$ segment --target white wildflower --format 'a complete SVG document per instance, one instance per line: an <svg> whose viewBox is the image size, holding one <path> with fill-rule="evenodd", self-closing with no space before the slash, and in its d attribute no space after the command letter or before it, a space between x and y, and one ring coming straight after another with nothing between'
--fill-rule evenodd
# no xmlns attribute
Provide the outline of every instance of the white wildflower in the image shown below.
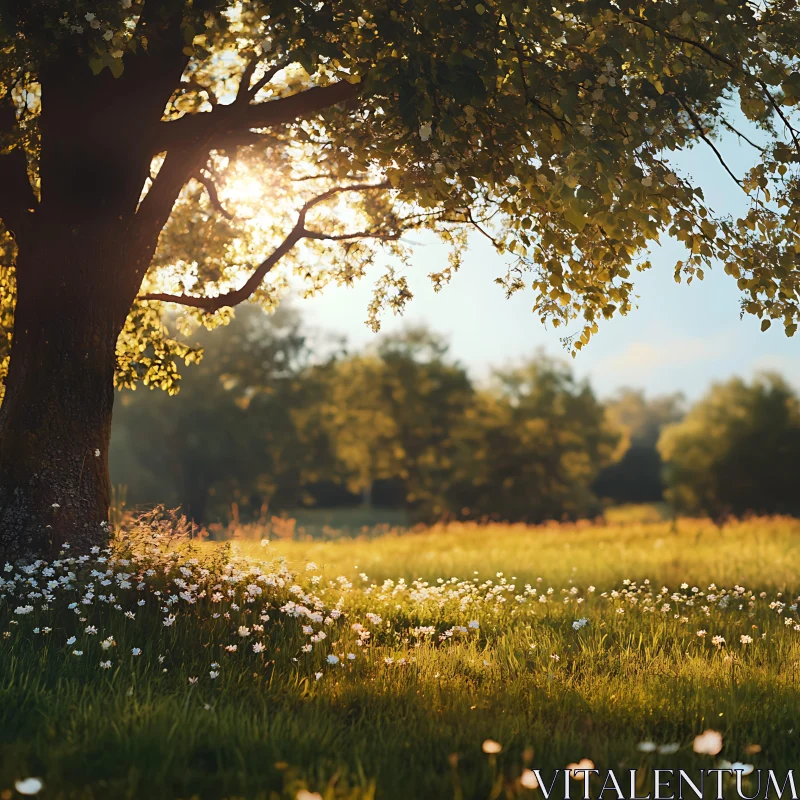
<svg viewBox="0 0 800 800"><path fill-rule="evenodd" d="M699 754L716 755L722 750L722 735L718 732L712 729L708 729L701 734L695 737L693 743L693 748L694 752Z"/></svg>
<svg viewBox="0 0 800 800"><path fill-rule="evenodd" d="M531 790L538 788L539 784L535 774L531 769L524 769L520 778L520 785Z"/></svg>
<svg viewBox="0 0 800 800"><path fill-rule="evenodd" d="M40 778L30 777L23 780L15 781L15 790L20 794L29 796L38 794L44 786L43 782Z"/></svg>

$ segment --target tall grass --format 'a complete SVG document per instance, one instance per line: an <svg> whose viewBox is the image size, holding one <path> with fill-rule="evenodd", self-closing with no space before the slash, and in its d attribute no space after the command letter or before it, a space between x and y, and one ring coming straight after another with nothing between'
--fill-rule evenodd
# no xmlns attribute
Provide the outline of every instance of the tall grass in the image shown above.
<svg viewBox="0 0 800 800"><path fill-rule="evenodd" d="M82 563L66 554L55 564L0 572L0 790L11 792L17 780L36 776L45 784L39 796L66 798L296 798L306 791L328 798L520 798L542 796L518 783L526 764L548 771L588 757L600 768L639 769L645 786L657 766L712 768L718 759L692 752L693 737L710 727L723 733L721 758L779 769L791 768L800 746L798 671L800 667L800 622L793 603L798 593L800 522L788 519L755 519L718 528L708 522L551 526L452 525L409 534L321 541L236 541L228 545L194 544L174 535L176 524L149 518L111 548ZM502 753L486 756L480 746L488 737L502 744ZM644 740L669 747L649 754L637 749Z"/></svg>

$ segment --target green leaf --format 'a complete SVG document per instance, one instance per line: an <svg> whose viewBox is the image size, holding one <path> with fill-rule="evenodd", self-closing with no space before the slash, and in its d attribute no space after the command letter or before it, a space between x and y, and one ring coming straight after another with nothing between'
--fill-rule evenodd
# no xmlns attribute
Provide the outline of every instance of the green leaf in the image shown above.
<svg viewBox="0 0 800 800"><path fill-rule="evenodd" d="M112 74L115 78L119 78L123 74L124 68L123 58L109 58L108 65L110 70Z"/></svg>
<svg viewBox="0 0 800 800"><path fill-rule="evenodd" d="M580 231L583 231L587 223L586 217L575 209L574 207L569 207L564 214L565 219Z"/></svg>

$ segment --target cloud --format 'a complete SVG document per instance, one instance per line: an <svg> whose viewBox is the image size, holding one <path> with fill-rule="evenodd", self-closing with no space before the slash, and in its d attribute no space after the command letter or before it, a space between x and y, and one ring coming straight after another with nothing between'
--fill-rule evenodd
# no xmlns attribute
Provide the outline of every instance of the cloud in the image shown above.
<svg viewBox="0 0 800 800"><path fill-rule="evenodd" d="M665 337L658 342L648 341L635 341L628 344L622 351L601 360L596 366L605 373L617 376L629 375L639 381L654 372L667 366L678 365L685 366L706 360L719 358L729 352L730 336L719 333L712 336L678 337L671 338Z"/></svg>

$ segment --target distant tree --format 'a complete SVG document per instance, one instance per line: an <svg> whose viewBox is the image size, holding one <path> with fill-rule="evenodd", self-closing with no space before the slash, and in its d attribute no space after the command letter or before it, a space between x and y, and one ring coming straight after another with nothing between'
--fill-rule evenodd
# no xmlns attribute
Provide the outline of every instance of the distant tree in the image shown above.
<svg viewBox="0 0 800 800"><path fill-rule="evenodd" d="M462 435L468 411L475 403L475 391L465 368L450 357L447 346L440 337L423 328L411 328L400 334L383 338L376 349L384 366L386 398L395 422L402 453L400 480L407 507L420 518L433 519L458 510L451 506L451 494L454 486L461 478L463 462L458 459L462 449L459 439Z"/></svg>
<svg viewBox="0 0 800 800"><path fill-rule="evenodd" d="M185 375L185 390L173 399L159 391L124 392L115 420L111 459L114 479L127 484L132 503L146 496L154 502L179 503L188 515L204 523L226 515L234 501L245 511L257 509L265 502L291 508L301 503L304 484L320 476L328 449L313 438L313 429L298 427L295 416L311 401L312 388L307 374L308 350L296 312L286 307L267 318L259 309L244 307L230 324L212 334L202 329L196 336L198 350L206 349L208 356Z"/></svg>
<svg viewBox="0 0 800 800"><path fill-rule="evenodd" d="M683 420L664 429L658 447L666 466L667 497L679 511L717 516L750 512L800 512L800 493L797 488L797 465L800 461L800 402L795 392L777 375L767 373L748 384L740 379L714 385L708 394L691 408Z"/></svg>
<svg viewBox="0 0 800 800"><path fill-rule="evenodd" d="M0 212L4 275L0 282L4 329L0 359L8 369L0 418L0 556L55 552L67 540L78 550L104 543L109 497L108 454L114 386L142 379L170 388L187 346L166 336L160 321L166 303L181 304L189 314L210 315L248 300L274 307L292 272L313 292L329 282L351 283L375 264L379 248L394 258L378 277L369 316L375 325L383 308L401 308L411 295L398 263L408 263L407 231L431 228L453 245L453 258L430 277L439 288L459 265L467 231L480 230L512 262L502 283L509 293L532 285L536 310L555 325L578 321L568 343L580 349L606 317L631 309L634 274L650 244L668 233L688 248L675 273L693 279L719 256L746 296L745 310L794 331L798 314L796 255L798 134L789 116L800 95L796 56L800 11L793 0L751 2L610 0L525 3L508 0L334 0L312 3L283 0L7 0L0 5ZM713 216L698 185L672 171L669 155L701 140L723 160L710 135L739 123L730 98L768 134L757 170L738 182L753 206L740 222Z"/></svg>
<svg viewBox="0 0 800 800"><path fill-rule="evenodd" d="M661 501L664 493L663 464L657 446L662 429L667 425L680 420L684 412L682 395L677 394L647 398L643 391L625 388L605 404L610 417L625 433L627 444L623 458L602 470L595 483L594 490L601 497L619 503L649 503Z"/></svg>
<svg viewBox="0 0 800 800"><path fill-rule="evenodd" d="M386 369L382 361L373 354L357 354L333 362L325 368L322 378L325 388L318 405L311 409L311 413L316 415L329 440L334 459L349 490L360 495L365 506L371 505L375 481L391 479L401 474L404 455L398 434L397 423L393 416L386 390Z"/></svg>
<svg viewBox="0 0 800 800"><path fill-rule="evenodd" d="M568 365L541 355L520 367L496 372L491 390L481 392L470 418L462 440L474 464L471 483L462 487L462 501L471 516L489 516L534 522L550 519L577 518L591 515L599 510L599 503L591 488L599 471L619 457L622 435L606 418L605 411L587 383L575 379Z"/></svg>
<svg viewBox="0 0 800 800"><path fill-rule="evenodd" d="M338 352L322 363L311 358L295 313L281 310L264 321L255 310L245 308L223 331L199 334L197 346L208 347L202 361L185 376L187 390L173 400L158 392L125 392L116 419L112 462L116 479L127 482L132 503L146 493L152 500L179 503L188 514L203 523L225 517L235 501L243 514L253 516L266 501L274 510L293 509L306 503L331 507L355 502L405 508L416 519L431 520L452 516L536 521L587 516L600 508L592 487L599 470L619 456L623 430L612 424L587 384L576 382L566 364L539 356L521 367L498 372L491 385L477 392L464 368L452 359L440 337L423 328L412 328L384 338L361 353Z"/></svg>
<svg viewBox="0 0 800 800"><path fill-rule="evenodd" d="M465 369L447 359L447 348L438 337L426 329L416 328L385 337L370 351L339 360L325 368L329 388L321 402L319 415L349 488L360 494L365 505L373 502L373 490L378 481L393 485L401 503L418 514L429 518L448 511L446 496L455 474L454 454L458 446L455 440L467 408L472 402L474 393Z"/></svg>

